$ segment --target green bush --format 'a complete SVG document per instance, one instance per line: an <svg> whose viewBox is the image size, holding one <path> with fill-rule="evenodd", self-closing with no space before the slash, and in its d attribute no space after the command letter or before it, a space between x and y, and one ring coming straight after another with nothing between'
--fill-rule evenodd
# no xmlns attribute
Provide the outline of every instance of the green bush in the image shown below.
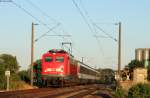
<svg viewBox="0 0 150 98"><path fill-rule="evenodd" d="M18 74L21 79L22 80L26 82L26 83L30 83L30 76L28 71L27 70L23 70L18 73Z"/></svg>
<svg viewBox="0 0 150 98"><path fill-rule="evenodd" d="M124 98L125 91L121 88L117 88L115 94L115 98Z"/></svg>
<svg viewBox="0 0 150 98"><path fill-rule="evenodd" d="M0 75L0 89L3 89L1 90L6 89L6 76L2 75Z"/></svg>
<svg viewBox="0 0 150 98"><path fill-rule="evenodd" d="M21 81L19 76L17 74L14 74L10 75L9 81L10 85L10 87L9 88L13 90L18 88L22 87ZM7 79L5 75L0 75L0 89L2 90L6 89L7 84L6 83L6 79Z"/></svg>
<svg viewBox="0 0 150 98"><path fill-rule="evenodd" d="M150 98L150 84L138 84L134 86L129 89L128 94L128 98Z"/></svg>

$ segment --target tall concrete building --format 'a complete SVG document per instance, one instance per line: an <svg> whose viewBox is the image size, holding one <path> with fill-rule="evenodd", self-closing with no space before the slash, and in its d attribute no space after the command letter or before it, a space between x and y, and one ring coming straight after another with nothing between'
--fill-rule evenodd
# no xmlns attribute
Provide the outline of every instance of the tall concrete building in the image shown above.
<svg viewBox="0 0 150 98"><path fill-rule="evenodd" d="M144 61L144 64L145 68L149 65L150 57L150 48L139 48L135 50L135 59L138 61Z"/></svg>

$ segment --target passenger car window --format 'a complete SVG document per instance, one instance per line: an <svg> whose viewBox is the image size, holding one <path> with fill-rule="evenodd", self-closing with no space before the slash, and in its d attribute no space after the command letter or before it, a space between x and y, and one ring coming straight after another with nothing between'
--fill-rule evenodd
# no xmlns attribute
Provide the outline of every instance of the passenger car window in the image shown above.
<svg viewBox="0 0 150 98"><path fill-rule="evenodd" d="M52 57L45 57L45 62L52 62L53 61Z"/></svg>
<svg viewBox="0 0 150 98"><path fill-rule="evenodd" d="M56 62L64 62L64 57L56 57Z"/></svg>

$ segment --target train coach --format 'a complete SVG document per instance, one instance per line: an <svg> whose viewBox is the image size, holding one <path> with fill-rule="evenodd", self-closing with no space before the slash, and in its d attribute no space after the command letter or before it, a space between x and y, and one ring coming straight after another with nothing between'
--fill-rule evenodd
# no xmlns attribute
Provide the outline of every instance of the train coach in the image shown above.
<svg viewBox="0 0 150 98"><path fill-rule="evenodd" d="M69 85L83 84L90 83L94 83L99 80L99 72L97 71L93 68L85 64L84 63L77 60L75 60L73 56L67 52L61 49L54 49L47 52L48 53L43 54L42 59L42 68L41 73L43 81L43 82L46 86L50 85L52 86Z"/></svg>

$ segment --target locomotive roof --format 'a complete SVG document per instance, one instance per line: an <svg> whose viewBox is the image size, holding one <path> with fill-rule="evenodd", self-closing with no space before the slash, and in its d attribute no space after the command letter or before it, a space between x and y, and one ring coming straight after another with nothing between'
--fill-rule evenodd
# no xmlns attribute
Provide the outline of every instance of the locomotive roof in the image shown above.
<svg viewBox="0 0 150 98"><path fill-rule="evenodd" d="M47 51L50 53L69 53L65 51L66 50L60 49L54 49Z"/></svg>
<svg viewBox="0 0 150 98"><path fill-rule="evenodd" d="M62 53L67 54L71 57L74 58L74 56L66 51L62 49L52 49L47 52L49 53Z"/></svg>

